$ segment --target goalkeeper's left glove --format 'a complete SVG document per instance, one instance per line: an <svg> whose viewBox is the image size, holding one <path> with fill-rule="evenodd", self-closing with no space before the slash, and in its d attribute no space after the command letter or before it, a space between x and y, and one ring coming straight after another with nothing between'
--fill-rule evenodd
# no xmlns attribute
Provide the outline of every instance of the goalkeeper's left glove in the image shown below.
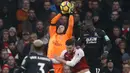
<svg viewBox="0 0 130 73"><path fill-rule="evenodd" d="M71 7L69 8L69 12L67 13L72 14L74 11L74 5L75 4L71 3Z"/></svg>

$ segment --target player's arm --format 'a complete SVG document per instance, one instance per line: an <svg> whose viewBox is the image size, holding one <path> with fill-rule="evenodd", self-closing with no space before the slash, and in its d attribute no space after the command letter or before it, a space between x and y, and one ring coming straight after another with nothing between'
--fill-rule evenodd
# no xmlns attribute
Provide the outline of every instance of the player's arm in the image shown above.
<svg viewBox="0 0 130 73"><path fill-rule="evenodd" d="M56 56L54 56L56 57L51 59L54 64L57 64L62 63L55 59L57 56ZM61 59L64 59L64 55L67 51L68 50L64 50L64 52L63 50L60 56Z"/></svg>
<svg viewBox="0 0 130 73"><path fill-rule="evenodd" d="M56 34L56 24L57 22L60 18L62 14L59 13L59 14L54 17L51 21L51 25L49 26L49 30L50 38L55 32Z"/></svg>
<svg viewBox="0 0 130 73"><path fill-rule="evenodd" d="M80 36L76 42L76 45L81 47L83 49L85 46L86 40L83 35L83 32L81 32Z"/></svg>
<svg viewBox="0 0 130 73"><path fill-rule="evenodd" d="M105 31L102 30L101 34L102 34L104 41L105 42L103 50L104 50L103 56L107 56L109 52L112 47L112 46L111 42L109 38L106 34Z"/></svg>
<svg viewBox="0 0 130 73"><path fill-rule="evenodd" d="M21 73L25 71L27 67L27 65L29 62L29 57L27 56L25 57L24 58L20 67L16 72L17 73Z"/></svg>
<svg viewBox="0 0 130 73"><path fill-rule="evenodd" d="M49 66L50 66L49 73L54 73L54 70L52 61L50 61Z"/></svg>
<svg viewBox="0 0 130 73"><path fill-rule="evenodd" d="M65 35L66 35L68 39L72 38L73 31L74 21L74 16L72 15L69 16L68 26L67 30Z"/></svg>
<svg viewBox="0 0 130 73"><path fill-rule="evenodd" d="M81 59L84 55L84 53L82 49L78 49L75 53L75 54L71 61L67 61L63 59L59 58L57 58L57 60L64 64L68 65L69 66L74 67Z"/></svg>

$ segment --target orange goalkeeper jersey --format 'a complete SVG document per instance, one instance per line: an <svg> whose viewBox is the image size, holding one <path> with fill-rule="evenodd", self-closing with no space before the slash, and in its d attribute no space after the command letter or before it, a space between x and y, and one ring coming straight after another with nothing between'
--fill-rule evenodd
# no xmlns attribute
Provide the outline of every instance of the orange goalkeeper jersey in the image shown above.
<svg viewBox="0 0 130 73"><path fill-rule="evenodd" d="M55 16L51 21L51 25L49 27L50 41L49 39L48 51L47 56L50 58L54 58L54 55L59 56L60 56L61 52L66 49L66 44L65 44L68 39L72 38L73 29L74 23L74 19L73 15L70 15L69 17L68 26L67 30L65 34L57 34L56 31L56 25L55 25L58 20L60 19L61 15L62 14L59 14ZM62 64L57 64L54 66L60 67L61 66L62 68ZM59 71L58 73L60 73Z"/></svg>
<svg viewBox="0 0 130 73"><path fill-rule="evenodd" d="M74 19L73 15L70 15L69 17L68 26L67 30L65 34L57 34L56 31L56 25L55 25L57 21L58 21L61 16L61 14L59 14L53 18L51 22L52 25L49 26L49 31L50 37L48 49L48 54L46 55L50 58L54 58L54 55L60 56L61 52L66 49L66 45L65 44L68 39L72 38L73 29L74 23Z"/></svg>

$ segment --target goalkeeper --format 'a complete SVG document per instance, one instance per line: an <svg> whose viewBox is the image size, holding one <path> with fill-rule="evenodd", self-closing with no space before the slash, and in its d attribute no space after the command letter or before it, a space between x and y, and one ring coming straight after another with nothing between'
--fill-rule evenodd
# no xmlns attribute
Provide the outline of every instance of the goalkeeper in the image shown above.
<svg viewBox="0 0 130 73"><path fill-rule="evenodd" d="M50 38L49 42L47 55L50 59L54 58L55 54L57 56L60 56L61 52L66 49L66 47L65 43L68 39L72 38L73 29L74 23L74 18L72 14L73 11L71 10L73 10L72 7L70 7L68 12L66 13L65 13L62 11L51 20L51 25L50 23L49 30ZM63 25L59 25L58 27L56 26L57 22L62 16L64 14L69 14L68 27L65 33L64 34L65 28L65 26ZM63 73L63 65L61 64L53 64L54 70L55 68L55 73Z"/></svg>

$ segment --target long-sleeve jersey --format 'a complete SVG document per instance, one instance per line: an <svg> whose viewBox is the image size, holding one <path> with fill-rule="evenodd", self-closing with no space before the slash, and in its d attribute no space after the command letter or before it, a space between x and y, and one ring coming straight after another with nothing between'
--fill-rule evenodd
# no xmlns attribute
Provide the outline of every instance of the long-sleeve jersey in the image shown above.
<svg viewBox="0 0 130 73"><path fill-rule="evenodd" d="M51 22L51 26L50 24L49 29L50 38L49 43L47 56L50 58L53 58L54 55L60 56L61 52L66 49L66 45L65 44L68 39L72 38L73 29L74 23L74 18L71 14L69 17L68 26L67 30L65 34L57 34L56 29L56 23L59 19L61 16L61 14L59 14L53 18Z"/></svg>
<svg viewBox="0 0 130 73"><path fill-rule="evenodd" d="M23 73L21 72L28 73L46 73L51 72L49 73L54 73L53 65L51 60L48 58L44 56L36 54L37 53L32 53L31 55L27 56L24 58L20 68L19 69L16 73Z"/></svg>
<svg viewBox="0 0 130 73"><path fill-rule="evenodd" d="M103 30L99 29L94 29L96 30L92 33L86 31L82 32L80 39L81 39L82 44L86 45L85 46L84 50L85 54L86 57L89 63L94 64L94 62L97 66L97 64L100 65L97 63L100 63L100 58L103 53L103 52L108 51L111 49L111 43L109 38L105 33Z"/></svg>
<svg viewBox="0 0 130 73"><path fill-rule="evenodd" d="M84 69L88 69L89 67L85 58L85 55L82 49L80 48L78 49L73 49L75 50L71 53L68 53L67 50L65 50L61 53L60 57L65 60L66 60L66 65L70 66L71 69L73 73L79 72L80 71ZM52 58L52 62L55 63L59 63L57 60L53 59Z"/></svg>

